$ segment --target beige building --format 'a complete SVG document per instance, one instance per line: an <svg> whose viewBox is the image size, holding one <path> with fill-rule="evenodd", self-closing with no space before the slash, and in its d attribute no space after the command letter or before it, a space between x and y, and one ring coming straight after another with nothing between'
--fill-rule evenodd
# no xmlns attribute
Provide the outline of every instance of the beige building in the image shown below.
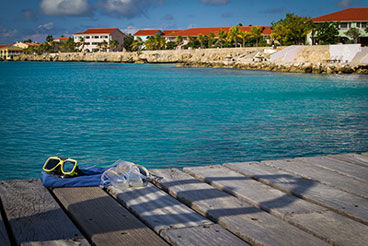
<svg viewBox="0 0 368 246"><path fill-rule="evenodd" d="M3 60L13 60L14 57L23 54L23 49L13 45L0 45L0 59Z"/></svg>
<svg viewBox="0 0 368 246"><path fill-rule="evenodd" d="M90 52L99 51L100 49L99 44L104 42L104 41L108 44L110 44L112 40L116 40L119 44L117 48L110 50L108 47L107 51L121 51L125 34L122 32L117 28L90 28L85 31L85 32L73 34L75 44L76 43L81 43L82 39L83 41L79 48L83 51L87 51Z"/></svg>
<svg viewBox="0 0 368 246"><path fill-rule="evenodd" d="M12 46L18 47L24 49L25 49L32 46L35 47L37 47L41 45L40 43L26 42L18 42L16 43Z"/></svg>

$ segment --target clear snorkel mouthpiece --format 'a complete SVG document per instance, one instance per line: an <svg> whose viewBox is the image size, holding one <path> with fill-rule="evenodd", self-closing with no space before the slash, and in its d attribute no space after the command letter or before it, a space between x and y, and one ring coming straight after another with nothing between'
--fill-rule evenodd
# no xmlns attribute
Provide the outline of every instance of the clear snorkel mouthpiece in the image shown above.
<svg viewBox="0 0 368 246"><path fill-rule="evenodd" d="M145 167L126 161L119 160L114 163L112 167L108 169L102 174L101 179L101 187L105 187L112 186L121 189L125 189L131 187L142 187L147 185L151 177L148 170Z"/></svg>

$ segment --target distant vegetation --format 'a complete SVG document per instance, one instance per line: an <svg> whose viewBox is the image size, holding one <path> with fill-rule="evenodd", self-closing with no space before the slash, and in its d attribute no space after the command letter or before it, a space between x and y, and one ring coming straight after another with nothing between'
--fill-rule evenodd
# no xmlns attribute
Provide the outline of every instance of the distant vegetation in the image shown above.
<svg viewBox="0 0 368 246"><path fill-rule="evenodd" d="M297 16L291 13L287 13L284 19L272 23L271 29L274 30L269 38L271 42L267 43L263 33L264 29L261 27L252 27L249 32L241 29L242 23L232 27L228 31L224 30L220 30L216 33L211 32L207 35L200 34L196 37L189 36L186 41L182 36L177 36L174 41L168 41L162 36L158 34L149 37L145 42L139 37L135 39L131 34L125 35L123 46L124 50L129 51L154 50L171 50L179 47L183 49L192 49L244 47L249 47L281 45L301 45L306 43L307 37L309 34L312 43L321 45L334 44L341 41L339 35L339 23L325 22L327 23L314 23L310 18ZM50 34L44 43L37 47L32 46L24 50L27 53L35 53L39 54L57 52L77 52L83 50L86 41L81 37L80 42L75 43L73 38L69 38L66 42L55 42ZM103 51L112 50L118 47L118 42L113 40L109 44L105 41L98 44L98 49L95 51ZM352 40L350 42L356 43L361 34L358 28L351 28L344 34ZM368 27L364 30L368 33Z"/></svg>

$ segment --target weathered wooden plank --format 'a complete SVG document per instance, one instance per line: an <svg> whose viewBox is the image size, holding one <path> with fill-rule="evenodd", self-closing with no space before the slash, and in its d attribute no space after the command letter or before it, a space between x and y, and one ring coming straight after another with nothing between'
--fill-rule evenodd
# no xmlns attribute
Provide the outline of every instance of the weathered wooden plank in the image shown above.
<svg viewBox="0 0 368 246"><path fill-rule="evenodd" d="M209 166L203 167L184 168L184 171L199 179L211 184L211 185L234 195L240 199L244 200L271 213L308 232L336 245L365 245L368 240L368 226L322 207L277 190L269 186L244 176L227 168L220 166Z"/></svg>
<svg viewBox="0 0 368 246"><path fill-rule="evenodd" d="M11 245L7 232L4 222L4 218L3 220L2 216L0 212L0 245L5 245L3 246ZM0 201L0 209L2 209L1 202L1 198Z"/></svg>
<svg viewBox="0 0 368 246"><path fill-rule="evenodd" d="M85 240L80 240L77 239L73 240L63 240L45 241L27 242L21 244L20 246L86 246L91 245Z"/></svg>
<svg viewBox="0 0 368 246"><path fill-rule="evenodd" d="M126 207L158 233L162 230L172 228L180 228L201 226L214 224L210 221L178 201L160 189L152 185L125 190L121 190L111 187L108 192L113 195L117 199Z"/></svg>
<svg viewBox="0 0 368 246"><path fill-rule="evenodd" d="M222 240L218 240L218 238L226 239L228 245L249 245L223 228L214 226L214 223L194 211L178 201L174 198L153 185L149 184L148 186L129 189L123 191L113 187L109 189L110 193L119 200L137 216L155 231L172 244L185 246L197 243L194 245L224 245Z"/></svg>
<svg viewBox="0 0 368 246"><path fill-rule="evenodd" d="M368 223L368 200L333 188L309 179L303 178L275 168L256 162L246 162L242 163L228 163L223 165L239 172L244 175L254 178L283 191L287 192L319 205L326 207L367 225Z"/></svg>
<svg viewBox="0 0 368 246"><path fill-rule="evenodd" d="M201 214L211 219L243 239L253 244L266 245L324 245L325 242L273 216L230 195L196 179L191 176L176 169L151 170L151 172L163 177L163 180L156 182L156 184L166 190L172 195Z"/></svg>
<svg viewBox="0 0 368 246"><path fill-rule="evenodd" d="M327 158L339 160L350 163L356 165L358 165L366 168L368 167L368 163L366 159L365 160L364 155L358 156L356 155L358 154L353 154L349 153L349 154L328 155L325 157Z"/></svg>
<svg viewBox="0 0 368 246"><path fill-rule="evenodd" d="M364 198L368 198L368 194L367 183L349 177L328 169L317 166L308 162L304 162L305 158L297 158L295 159L271 160L260 162L263 164L286 171L299 176L306 178L308 178L344 191Z"/></svg>
<svg viewBox="0 0 368 246"><path fill-rule="evenodd" d="M59 188L52 190L57 198L91 241L95 245L166 245L165 241L162 239L139 220L99 187L85 187L81 188Z"/></svg>
<svg viewBox="0 0 368 246"><path fill-rule="evenodd" d="M318 156L316 157L297 158L298 160L302 160L303 162L311 164L325 169L329 169L330 170L349 177L355 179L359 180L361 182L368 184L368 172L367 168L361 166L355 165L351 163L340 160L335 159L327 158L324 156Z"/></svg>
<svg viewBox="0 0 368 246"><path fill-rule="evenodd" d="M166 239L171 245L180 246L193 246L206 245L210 246L215 245L249 245L226 230L219 225L215 224L214 225L206 226L195 227L175 229L163 230L161 233L162 237ZM215 242L215 244L212 243Z"/></svg>
<svg viewBox="0 0 368 246"><path fill-rule="evenodd" d="M4 210L17 244L36 241L73 240L81 240L81 242L87 243L79 231L74 225L51 195L47 189L43 187L39 179L31 179L29 180L13 180L0 182L0 195Z"/></svg>

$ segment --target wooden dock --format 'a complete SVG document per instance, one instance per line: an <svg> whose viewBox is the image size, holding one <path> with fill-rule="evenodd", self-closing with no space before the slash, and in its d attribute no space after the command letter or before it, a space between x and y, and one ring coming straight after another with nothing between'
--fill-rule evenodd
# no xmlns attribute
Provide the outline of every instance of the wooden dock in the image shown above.
<svg viewBox="0 0 368 246"><path fill-rule="evenodd" d="M151 172L164 178L145 187L122 190L111 188L104 190L98 187L45 189L39 179L0 181L0 245L176 245L180 246L199 245L368 245L368 153L354 153L303 158L272 160L257 162L229 163L214 166L194 167L180 169L156 169Z"/></svg>

